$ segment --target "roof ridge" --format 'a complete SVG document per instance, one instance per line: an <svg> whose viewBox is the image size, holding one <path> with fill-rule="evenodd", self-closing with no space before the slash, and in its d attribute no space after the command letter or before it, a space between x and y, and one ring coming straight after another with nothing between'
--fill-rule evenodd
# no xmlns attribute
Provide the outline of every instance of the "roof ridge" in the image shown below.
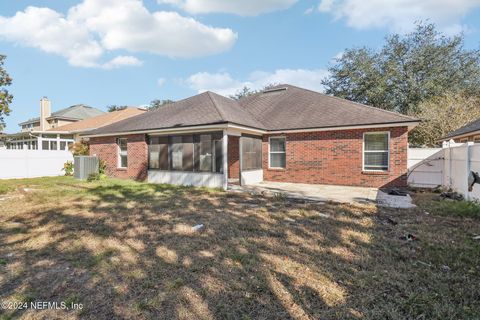
<svg viewBox="0 0 480 320"><path fill-rule="evenodd" d="M210 99L216 110L222 120L227 121L228 121L224 113L222 109L221 111L219 107L212 96L212 93L214 93L210 91L206 91L206 93Z"/></svg>
<svg viewBox="0 0 480 320"><path fill-rule="evenodd" d="M244 108L238 101L211 91L207 91L209 94L210 98L217 96L221 97L223 99L227 100L235 105L239 110L240 111L247 113L250 117L261 125L266 129L266 125L251 112L247 109L249 108ZM229 121L226 117L222 117L223 111L222 109L222 114L219 113L223 120L228 121ZM217 107L217 112L218 110L218 105Z"/></svg>
<svg viewBox="0 0 480 320"><path fill-rule="evenodd" d="M398 112L388 110L377 107L372 106L361 103L343 98L331 95L328 95L324 93L305 88L301 88L293 85L287 84L283 84L285 85L293 87L297 89L309 91L318 94L331 98L338 100L346 100L350 102L359 106L370 108L370 109L379 110L387 113L392 114L406 118L410 120L417 120L413 117L402 114Z"/></svg>

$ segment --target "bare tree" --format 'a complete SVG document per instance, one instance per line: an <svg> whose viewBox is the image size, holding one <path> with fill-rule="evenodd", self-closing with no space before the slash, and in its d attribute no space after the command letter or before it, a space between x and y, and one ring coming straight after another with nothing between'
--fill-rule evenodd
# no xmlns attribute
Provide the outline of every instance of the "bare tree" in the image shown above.
<svg viewBox="0 0 480 320"><path fill-rule="evenodd" d="M473 96L457 93L449 93L440 97L436 97L421 103L418 106L418 111L413 115L424 121L410 133L410 143L415 146L425 146L432 147L438 145L438 140L453 131L475 120L480 118L480 96Z"/></svg>

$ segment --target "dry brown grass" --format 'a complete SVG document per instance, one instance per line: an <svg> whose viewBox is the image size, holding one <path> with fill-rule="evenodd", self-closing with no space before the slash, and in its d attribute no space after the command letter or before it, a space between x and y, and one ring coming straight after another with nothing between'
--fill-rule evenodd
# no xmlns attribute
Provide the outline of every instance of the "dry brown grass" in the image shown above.
<svg viewBox="0 0 480 320"><path fill-rule="evenodd" d="M126 318L131 319L340 319L465 319L480 318L479 272L480 242L472 239L473 234L480 234L480 221L476 219L425 214L425 206L415 210L377 209L374 205L307 204L291 203L282 198L274 199L211 190L162 186L111 180L104 182L81 183L69 178L50 178L3 182L12 192L5 194L0 207L0 301L63 301L83 303L83 310L1 310L0 318L41 319L45 318L96 319ZM419 236L419 241L407 242L399 239L405 232ZM203 232L192 232L192 226L201 223L207 226Z"/></svg>

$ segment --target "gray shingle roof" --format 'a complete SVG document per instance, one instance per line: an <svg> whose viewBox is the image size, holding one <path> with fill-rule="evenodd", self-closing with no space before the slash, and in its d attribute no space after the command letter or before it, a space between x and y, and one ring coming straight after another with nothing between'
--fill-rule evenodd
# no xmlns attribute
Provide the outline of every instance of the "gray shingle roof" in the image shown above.
<svg viewBox="0 0 480 320"><path fill-rule="evenodd" d="M471 132L479 131L480 129L480 119L478 119L474 121L469 123L466 125L450 133L441 140L448 139L461 135L467 134Z"/></svg>
<svg viewBox="0 0 480 320"><path fill-rule="evenodd" d="M239 104L256 116L259 121L263 123L268 130L319 128L391 123L416 121L416 119L400 114L361 104L290 85L279 85L263 93L259 93L240 100Z"/></svg>
<svg viewBox="0 0 480 320"><path fill-rule="evenodd" d="M82 120L97 116L105 113L105 112L95 108L82 104L78 104L53 112L49 118L68 118ZM24 122L20 123L21 124L40 121L40 117L36 117L28 120Z"/></svg>
<svg viewBox="0 0 480 320"><path fill-rule="evenodd" d="M337 98L289 85L280 85L272 89L236 101L211 92L206 92L162 107L157 110L145 113L90 132L89 135L100 135L104 134L161 129L223 123L232 123L264 130L280 130L314 128L324 128L328 127L410 122L419 121L414 118Z"/></svg>
<svg viewBox="0 0 480 320"><path fill-rule="evenodd" d="M254 119L249 113L242 110L234 100L227 98L211 92L206 92L177 102L163 106L156 110L151 111L101 128L88 133L93 135L98 134L114 132L124 132L181 127L211 124L225 123L230 122L257 128L263 128L262 124Z"/></svg>

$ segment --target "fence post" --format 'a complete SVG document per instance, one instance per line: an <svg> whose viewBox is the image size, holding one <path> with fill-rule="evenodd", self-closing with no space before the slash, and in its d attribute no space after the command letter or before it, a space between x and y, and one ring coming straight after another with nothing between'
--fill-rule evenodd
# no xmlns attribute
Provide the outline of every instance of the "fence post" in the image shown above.
<svg viewBox="0 0 480 320"><path fill-rule="evenodd" d="M444 151L444 156L445 160L444 165L444 171L442 181L443 179L443 186L448 186L446 187L450 188L452 184L451 176L451 172L452 168L451 169L452 164L451 157L451 149L450 142L445 141L442 143L442 147ZM448 149L448 158L446 152Z"/></svg>
<svg viewBox="0 0 480 320"><path fill-rule="evenodd" d="M467 180L466 193L465 197L469 202L470 198L470 193L468 190L468 177L471 171L471 146L473 146L473 142L467 142L466 145L466 170L467 168L466 177L467 177L466 182Z"/></svg>

